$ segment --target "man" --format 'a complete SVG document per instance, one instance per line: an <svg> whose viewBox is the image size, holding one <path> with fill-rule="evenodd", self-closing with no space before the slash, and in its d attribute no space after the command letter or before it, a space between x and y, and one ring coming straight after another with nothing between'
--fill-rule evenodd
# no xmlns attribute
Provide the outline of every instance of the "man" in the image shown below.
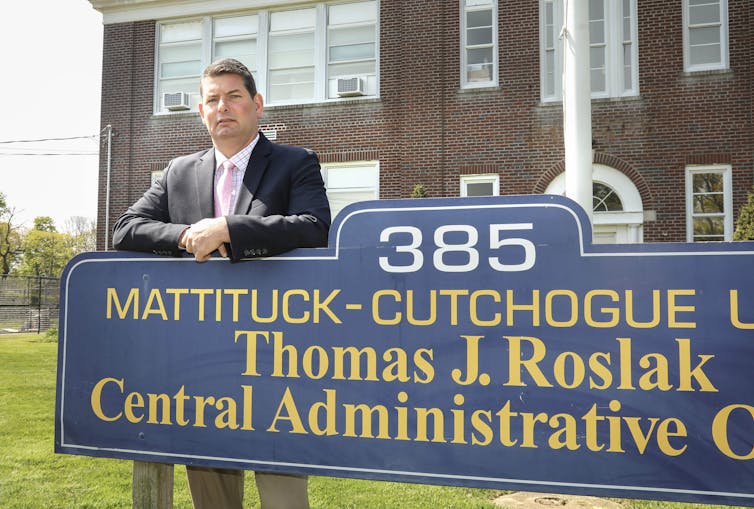
<svg viewBox="0 0 754 509"><path fill-rule="evenodd" d="M242 63L232 59L223 59L207 67L201 77L199 114L213 141L213 148L175 159L168 164L161 179L119 218L114 227L113 242L116 249L154 252L179 256L185 250L199 262L207 261L214 252L233 261L256 256L268 256L298 247L326 246L330 219L330 213L317 157L313 152L300 148L273 144L258 131L258 122L263 112L263 98L257 92L252 75ZM242 508L243 471L186 466L194 508L201 509ZM256 473L256 480L263 509L308 509L307 477L301 476Z"/></svg>

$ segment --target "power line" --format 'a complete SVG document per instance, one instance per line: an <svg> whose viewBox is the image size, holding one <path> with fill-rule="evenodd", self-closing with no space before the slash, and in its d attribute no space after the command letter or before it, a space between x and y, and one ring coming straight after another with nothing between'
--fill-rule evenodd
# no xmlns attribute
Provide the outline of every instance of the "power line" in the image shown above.
<svg viewBox="0 0 754 509"><path fill-rule="evenodd" d="M96 141L107 128L106 127L97 134L81 136L56 137L32 139L4 140L0 140L0 156L81 156L98 155L99 151L93 151L81 150L85 147L69 148L59 148L47 146L33 147L23 146L12 146L16 144L39 143L66 141L85 140Z"/></svg>
<svg viewBox="0 0 754 509"><path fill-rule="evenodd" d="M83 136L50 138L34 139L10 140L0 141L0 144L30 143L37 142L60 141L67 141L81 139L96 139L101 134L95 134L93 135Z"/></svg>
<svg viewBox="0 0 754 509"><path fill-rule="evenodd" d="M99 152L69 152L47 153L35 152L37 153L4 152L0 151L0 156L76 156L95 155L99 155Z"/></svg>

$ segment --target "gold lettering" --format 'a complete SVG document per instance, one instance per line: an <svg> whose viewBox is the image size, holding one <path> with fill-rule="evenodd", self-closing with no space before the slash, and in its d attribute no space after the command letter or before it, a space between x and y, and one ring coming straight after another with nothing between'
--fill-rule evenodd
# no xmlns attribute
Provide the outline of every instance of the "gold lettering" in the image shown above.
<svg viewBox="0 0 754 509"><path fill-rule="evenodd" d="M125 319L131 306L133 306L133 318L134 320L138 319L139 295L139 288L132 288L129 293L124 306L121 305L117 292L115 288L109 287L107 290L107 306L106 319L112 319L112 306L115 305L118 316L121 319Z"/></svg>
<svg viewBox="0 0 754 509"><path fill-rule="evenodd" d="M105 415L101 404L102 396L102 392L105 385L111 383L115 383L120 390L121 395L124 391L124 379L107 378L103 378L95 384L90 397L90 401L91 407L95 415L101 420L108 422L113 422L119 420L122 415L122 411L113 417L107 416Z"/></svg>

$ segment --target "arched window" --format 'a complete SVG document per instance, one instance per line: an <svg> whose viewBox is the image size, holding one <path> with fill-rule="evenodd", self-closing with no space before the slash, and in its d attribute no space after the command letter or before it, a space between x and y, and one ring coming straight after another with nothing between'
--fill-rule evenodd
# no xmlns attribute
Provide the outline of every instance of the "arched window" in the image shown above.
<svg viewBox="0 0 754 509"><path fill-rule="evenodd" d="M623 205L619 196L611 186L600 182L593 182L593 212L608 212L623 211Z"/></svg>
<svg viewBox="0 0 754 509"><path fill-rule="evenodd" d="M593 242L598 243L638 243L643 241L643 227L644 215L643 206L640 194L633 182L623 173L611 167L599 164L593 164ZM545 193L565 195L565 173L561 173L550 182Z"/></svg>

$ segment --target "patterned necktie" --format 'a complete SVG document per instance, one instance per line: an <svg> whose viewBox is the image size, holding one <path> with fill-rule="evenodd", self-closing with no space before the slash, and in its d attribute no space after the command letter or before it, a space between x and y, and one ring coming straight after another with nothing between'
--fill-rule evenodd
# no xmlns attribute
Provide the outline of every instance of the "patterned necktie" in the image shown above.
<svg viewBox="0 0 754 509"><path fill-rule="evenodd" d="M219 217L231 214L231 209L233 189L233 171L237 168L230 160L226 160L222 165L222 173L217 181L215 188L215 217Z"/></svg>

